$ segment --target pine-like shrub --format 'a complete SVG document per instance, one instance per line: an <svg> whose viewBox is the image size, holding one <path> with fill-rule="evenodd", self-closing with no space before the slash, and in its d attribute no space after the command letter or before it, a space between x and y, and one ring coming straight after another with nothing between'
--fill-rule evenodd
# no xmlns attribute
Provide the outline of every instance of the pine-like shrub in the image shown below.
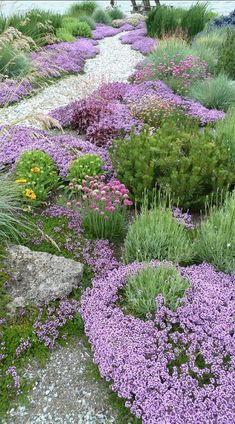
<svg viewBox="0 0 235 424"><path fill-rule="evenodd" d="M123 19L125 16L125 15L120 8L116 7L111 8L108 12L108 16L109 15L112 21L115 20L119 19Z"/></svg>
<svg viewBox="0 0 235 424"><path fill-rule="evenodd" d="M222 72L226 74L229 77L234 80L235 78L235 29L231 30L228 30L227 35L227 37L222 47L219 58L217 68L218 72Z"/></svg>
<svg viewBox="0 0 235 424"><path fill-rule="evenodd" d="M84 15L80 15L82 16L79 16L79 21L82 22L87 23L91 29L92 30L94 30L96 26L96 24L94 20L91 16Z"/></svg>
<svg viewBox="0 0 235 424"><path fill-rule="evenodd" d="M99 8L97 8L92 15L92 17L96 23L100 23L104 24L109 25L112 23L112 19L110 18L109 14L104 11L103 9Z"/></svg>
<svg viewBox="0 0 235 424"><path fill-rule="evenodd" d="M13 78L26 76L28 72L29 73L32 68L31 61L27 55L20 51L13 48L10 43L6 43L0 47L0 73Z"/></svg>

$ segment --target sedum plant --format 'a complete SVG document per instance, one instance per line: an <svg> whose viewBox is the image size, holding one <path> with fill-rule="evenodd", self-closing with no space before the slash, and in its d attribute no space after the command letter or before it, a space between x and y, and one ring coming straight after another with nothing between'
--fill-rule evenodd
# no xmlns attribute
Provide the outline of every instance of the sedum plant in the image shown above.
<svg viewBox="0 0 235 424"><path fill-rule="evenodd" d="M182 302L181 298L183 298L186 290L190 287L189 281L181 276L175 268L162 265L154 267L146 264L143 269L140 270L138 274L134 276L130 275L127 277L127 281L124 290L124 304L126 309L141 318L145 318L147 314L152 314L156 313L157 306L156 303L156 297L160 295L164 296L164 305L170 309L175 311Z"/></svg>
<svg viewBox="0 0 235 424"><path fill-rule="evenodd" d="M35 205L40 204L41 202L46 200L50 192L58 186L59 179L58 172L52 159L45 153L39 150L35 150L33 151L28 151L23 153L20 157L16 164L16 169L15 174L16 184L22 188L23 200Z"/></svg>

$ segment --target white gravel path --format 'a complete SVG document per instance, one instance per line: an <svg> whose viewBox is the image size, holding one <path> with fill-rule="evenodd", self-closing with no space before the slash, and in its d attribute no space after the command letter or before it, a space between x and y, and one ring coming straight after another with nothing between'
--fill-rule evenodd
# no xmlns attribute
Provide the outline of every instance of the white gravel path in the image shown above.
<svg viewBox="0 0 235 424"><path fill-rule="evenodd" d="M119 422L116 412L113 412L108 397L106 386L92 378L87 369L87 367L91 359L90 353L81 341L77 345L73 346L60 347L52 353L48 362L45 368L41 369L35 364L29 367L25 374L28 378L36 380L28 399L29 402L27 406L18 406L14 407L9 411L6 419L2 424L110 424ZM130 424L127 419L125 424Z"/></svg>
<svg viewBox="0 0 235 424"><path fill-rule="evenodd" d="M0 124L13 124L19 122L29 126L40 126L40 124L35 124L35 120L28 115L39 114L46 114L50 111L60 106L63 106L74 100L86 97L103 82L121 81L126 82L128 77L133 71L136 64L143 59L142 53L132 50L130 45L122 45L119 39L120 34L117 35L103 39L99 42L100 54L93 58L86 61L84 69L85 73L81 75L77 75L69 76L59 81L52 85L45 88L38 94L31 98L26 99L17 104L11 106L5 109L0 109Z"/></svg>

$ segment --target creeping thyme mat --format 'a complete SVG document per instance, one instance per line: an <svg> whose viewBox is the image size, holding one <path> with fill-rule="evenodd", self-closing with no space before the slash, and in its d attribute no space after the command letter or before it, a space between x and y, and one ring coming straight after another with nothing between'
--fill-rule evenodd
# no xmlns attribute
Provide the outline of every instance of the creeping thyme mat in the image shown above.
<svg viewBox="0 0 235 424"><path fill-rule="evenodd" d="M128 274L135 275L145 265L138 263L133 263L96 277L93 281L92 289L87 289L81 300L81 311L85 326L85 331L93 347L94 361L98 365L102 377L111 382L113 390L126 400L126 404L136 416L142 419L143 424L169 423L176 424L215 423L232 424L234 417L234 369L233 320L235 287L235 275L231 276L215 271L212 266L206 263L178 269L182 276L187 278L192 286L186 292L183 304L174 312L165 306L163 297L159 295L156 300L157 311L154 316L150 316L144 321L125 314L117 304L120 299L120 290L124 287ZM159 266L158 262L152 262L152 266Z"/></svg>

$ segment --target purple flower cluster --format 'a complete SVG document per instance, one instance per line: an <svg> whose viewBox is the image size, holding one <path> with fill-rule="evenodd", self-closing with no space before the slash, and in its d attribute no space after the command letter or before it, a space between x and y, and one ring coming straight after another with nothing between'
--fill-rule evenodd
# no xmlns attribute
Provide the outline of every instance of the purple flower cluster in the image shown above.
<svg viewBox="0 0 235 424"><path fill-rule="evenodd" d="M194 229L195 227L195 226L192 222L192 217L189 213L188 211L184 213L183 213L182 209L181 209L177 207L173 207L172 212L173 215L176 219L178 223L183 225L186 228L190 230Z"/></svg>
<svg viewBox="0 0 235 424"><path fill-rule="evenodd" d="M96 99L94 95L84 100L82 100L74 104L74 113L72 117L72 124L79 134L85 134L88 141L97 145L98 146L105 146L111 142L111 140L121 135L128 134L131 130L132 126L141 128L141 124L137 119L133 118L127 106L118 102L113 101L108 103L102 99Z"/></svg>
<svg viewBox="0 0 235 424"><path fill-rule="evenodd" d="M32 150L38 149L48 153L58 166L61 175L65 176L72 161L82 154L92 153L95 154L100 155L104 163L103 169L106 171L110 171L112 167L108 152L101 148L95 146L89 142L74 137L70 135L52 135L44 131L21 126L8 127L0 127L0 163L5 164L12 164L15 162L22 152Z"/></svg>
<svg viewBox="0 0 235 424"><path fill-rule="evenodd" d="M3 106L9 103L12 103L20 101L23 97L27 95L31 92L33 88L30 82L26 80L19 81L15 81L10 79L8 79L0 83L0 106Z"/></svg>
<svg viewBox="0 0 235 424"><path fill-rule="evenodd" d="M234 381L235 375L234 368L233 315L234 311L235 277L216 272L212 266L205 264L178 269L181 275L190 281L191 287L186 292L183 304L174 313L164 306L164 299L159 295L156 300L156 315L154 319L144 321L125 314L115 303L119 298L119 291L125 285L128 274L137 274L144 264L134 263L128 266L121 266L105 275L100 275L93 280L93 288L86 290L81 301L81 311L85 324L85 331L92 345L94 353L94 361L98 364L101 375L108 381L112 381L112 389L127 400L126 404L136 416L142 419L143 424L181 424L216 423L230 424L235 421L234 400ZM153 262L151 266L159 266L159 263Z"/></svg>
<svg viewBox="0 0 235 424"><path fill-rule="evenodd" d="M14 381L14 385L16 389L20 388L20 379L18 374L17 373L16 368L15 366L11 366L11 368L10 366L6 372L7 374L11 375Z"/></svg>
<svg viewBox="0 0 235 424"><path fill-rule="evenodd" d="M120 28L115 28L111 26L103 24L97 24L95 30L92 31L92 38L95 40L100 40L105 38L106 37L111 37L125 30L126 29L122 27Z"/></svg>
<svg viewBox="0 0 235 424"><path fill-rule="evenodd" d="M57 340L59 336L59 332L60 328L64 326L68 321L72 321L79 308L79 303L74 299L70 300L66 299L60 301L58 308L52 308L48 307L48 318L44 321L40 321L38 320L34 322L34 332L37 337L40 341L44 343L44 345L50 349L53 349Z"/></svg>
<svg viewBox="0 0 235 424"><path fill-rule="evenodd" d="M156 40L152 38L147 36L147 30L145 26L145 25L139 29L135 29L127 34L121 36L120 39L122 44L131 44L132 48L139 51L143 54L148 54L155 48L156 44Z"/></svg>
<svg viewBox="0 0 235 424"><path fill-rule="evenodd" d="M57 77L61 75L61 73L67 72L74 73L78 73L83 70L84 64L86 59L95 57L99 53L99 49L97 46L97 42L94 40L82 38L78 38L73 43L65 42L58 43L56 44L48 45L40 51L32 53L33 62L38 74L51 77Z"/></svg>
<svg viewBox="0 0 235 424"><path fill-rule="evenodd" d="M106 84L101 87L85 100L68 104L67 106L56 109L49 114L59 121L62 126L74 125L79 131L86 132L87 139L91 142L100 145L105 144L121 132L128 133L133 125L139 130L141 126L140 121L133 118L128 106L139 102L143 97L147 100L149 96L152 101L155 95L158 103L160 100L169 101L173 107L179 107L188 115L198 119L202 126L216 121L225 117L224 112L216 110L210 110L203 106L198 102L182 97L173 93L171 89L161 81L146 81L139 84L118 83L120 82Z"/></svg>
<svg viewBox="0 0 235 424"><path fill-rule="evenodd" d="M21 354L23 352L28 349L31 346L30 339L29 337L25 340L22 339L19 345L16 349L16 355L18 358Z"/></svg>

